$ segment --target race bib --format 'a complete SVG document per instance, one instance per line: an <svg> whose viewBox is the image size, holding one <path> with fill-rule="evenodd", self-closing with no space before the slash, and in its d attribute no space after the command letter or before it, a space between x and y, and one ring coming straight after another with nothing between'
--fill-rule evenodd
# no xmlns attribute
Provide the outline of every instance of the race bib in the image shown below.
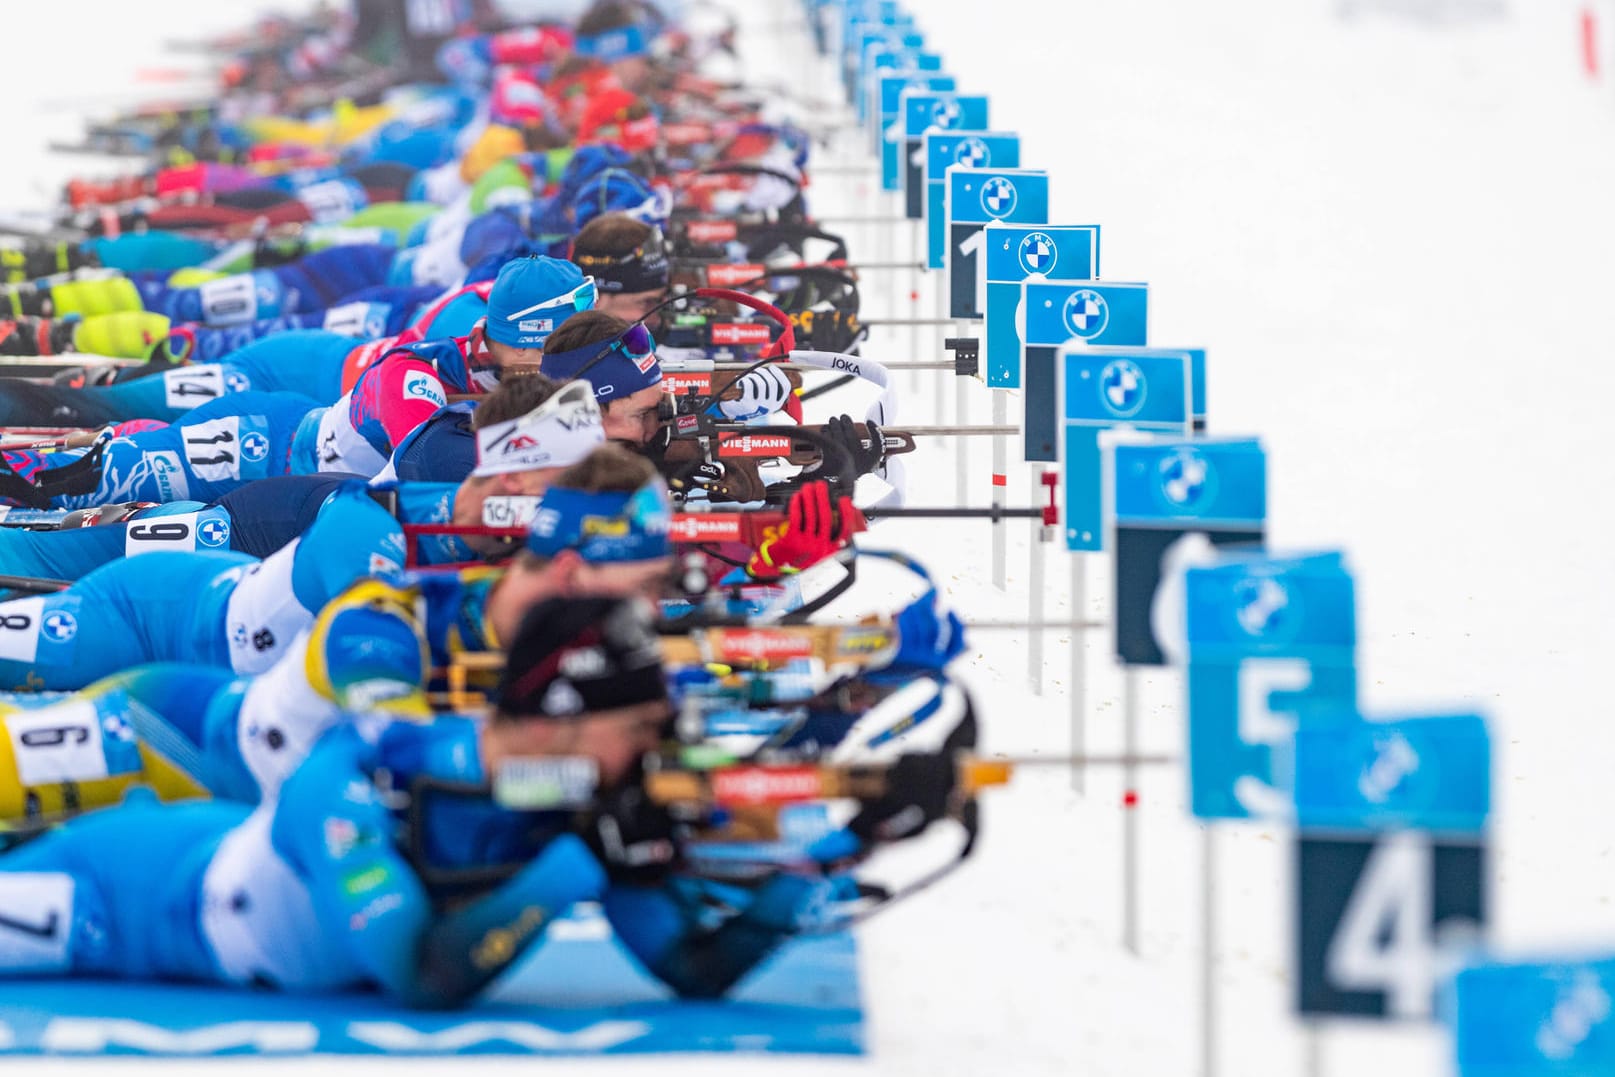
<svg viewBox="0 0 1615 1077"><path fill-rule="evenodd" d="M83 699L70 699L59 704L11 714L4 719L21 786L37 787L69 783L83 783L138 771L141 764L133 730L119 718L110 724L118 739L117 751L108 752L106 732L94 703Z"/></svg>
<svg viewBox="0 0 1615 1077"><path fill-rule="evenodd" d="M33 596L0 603L0 658L23 663L33 663L37 657L41 618L43 614L45 599L41 596Z"/></svg>
<svg viewBox="0 0 1615 1077"><path fill-rule="evenodd" d="M13 872L0 874L0 965L12 973L54 973L68 969L75 881L72 875L59 872L44 873Z"/></svg>
<svg viewBox="0 0 1615 1077"><path fill-rule="evenodd" d="M299 191L297 197L309 211L316 224L331 224L351 217L360 207L353 186L343 180L337 179L314 184Z"/></svg>
<svg viewBox="0 0 1615 1077"><path fill-rule="evenodd" d="M240 416L229 416L183 427L186 457L190 470L200 479L211 482L240 480L241 474L241 459Z"/></svg>
<svg viewBox="0 0 1615 1077"><path fill-rule="evenodd" d="M204 283L198 289L201 307L202 320L209 325L231 325L253 321L257 316L258 303L255 283L251 275L240 274Z"/></svg>
<svg viewBox="0 0 1615 1077"><path fill-rule="evenodd" d="M190 552L200 549L228 549L231 535L231 525L228 513L217 507L194 512L134 521L126 526L125 557L158 550Z"/></svg>
<svg viewBox="0 0 1615 1077"><path fill-rule="evenodd" d="M295 540L267 560L249 569L233 589L226 607L226 619L229 626L232 668L238 673L256 674L266 671L300 632L312 623L313 617L296 599L292 581L293 565L300 540Z"/></svg>
<svg viewBox="0 0 1615 1077"><path fill-rule="evenodd" d="M353 337L378 337L384 334L388 305L356 302L332 308L327 311L323 323L323 328L330 332Z"/></svg>
<svg viewBox="0 0 1615 1077"><path fill-rule="evenodd" d="M177 409L190 409L223 395L225 391L222 368L215 364L200 364L167 370L162 374L165 390L165 403L167 407Z"/></svg>

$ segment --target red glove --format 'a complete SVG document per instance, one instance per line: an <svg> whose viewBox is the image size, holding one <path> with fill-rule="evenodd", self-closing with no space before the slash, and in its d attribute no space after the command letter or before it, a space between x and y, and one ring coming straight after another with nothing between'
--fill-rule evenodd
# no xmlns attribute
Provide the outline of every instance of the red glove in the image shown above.
<svg viewBox="0 0 1615 1077"><path fill-rule="evenodd" d="M770 580L804 569L831 555L847 544L853 534L862 528L864 521L848 496L839 497L832 512L828 483L816 481L807 484L792 497L788 505L786 522L779 530L771 529L747 564L746 571L753 579Z"/></svg>

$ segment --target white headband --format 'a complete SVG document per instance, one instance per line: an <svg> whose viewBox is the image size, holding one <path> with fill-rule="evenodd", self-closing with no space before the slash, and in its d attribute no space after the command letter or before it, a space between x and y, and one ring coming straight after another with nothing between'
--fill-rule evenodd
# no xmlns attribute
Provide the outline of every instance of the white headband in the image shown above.
<svg viewBox="0 0 1615 1077"><path fill-rule="evenodd" d="M599 408L595 401L592 387L587 381L575 380L566 384L543 404L529 413L516 419L491 425L477 431L478 461L472 475L483 476L545 468L566 467L581 461L606 440Z"/></svg>

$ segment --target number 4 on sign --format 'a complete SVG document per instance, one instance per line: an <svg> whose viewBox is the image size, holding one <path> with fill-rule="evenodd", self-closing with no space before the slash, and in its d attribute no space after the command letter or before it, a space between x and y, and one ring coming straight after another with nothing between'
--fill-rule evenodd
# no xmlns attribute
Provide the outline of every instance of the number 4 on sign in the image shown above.
<svg viewBox="0 0 1615 1077"><path fill-rule="evenodd" d="M1430 1014L1435 983L1435 947L1433 938L1432 851L1427 835L1404 833L1390 836L1375 847L1348 902L1326 956L1326 976L1338 988L1349 991L1383 993L1388 1016L1407 1019L1424 1018Z"/></svg>
<svg viewBox="0 0 1615 1077"><path fill-rule="evenodd" d="M1302 831L1297 850L1297 977L1300 1013L1310 1016L1351 1016L1405 1020L1431 1017L1435 990L1462 945L1476 940L1485 918L1485 844L1481 836L1440 835L1412 829L1356 835Z"/></svg>

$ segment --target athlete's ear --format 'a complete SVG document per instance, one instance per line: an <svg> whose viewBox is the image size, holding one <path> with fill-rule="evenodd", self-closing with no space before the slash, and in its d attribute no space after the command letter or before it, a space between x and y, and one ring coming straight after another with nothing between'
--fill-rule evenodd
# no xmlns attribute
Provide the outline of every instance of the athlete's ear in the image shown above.
<svg viewBox="0 0 1615 1077"><path fill-rule="evenodd" d="M575 550L564 549L557 552L551 559L551 568L555 575L555 582L558 594L571 597L581 594L583 570L586 564Z"/></svg>

